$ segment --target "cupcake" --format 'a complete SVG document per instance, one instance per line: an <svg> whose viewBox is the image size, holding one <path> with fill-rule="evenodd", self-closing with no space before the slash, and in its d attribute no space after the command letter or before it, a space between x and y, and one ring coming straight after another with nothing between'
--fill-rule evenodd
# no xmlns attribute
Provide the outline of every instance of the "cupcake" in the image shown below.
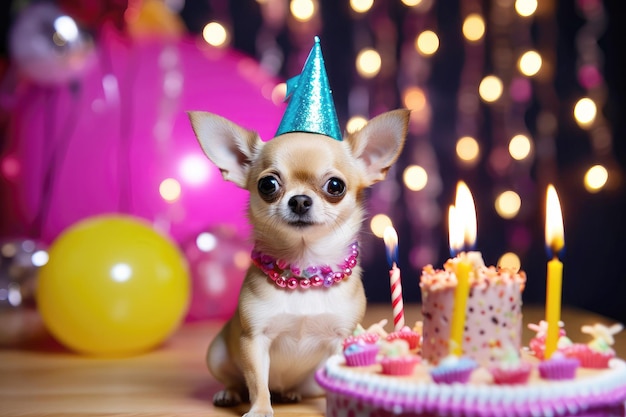
<svg viewBox="0 0 626 417"><path fill-rule="evenodd" d="M545 346L547 329L548 325L546 321L542 320L537 324L532 323L528 324L528 328L536 332L536 335L530 340L529 345L530 350L531 350L536 358L543 360L544 358ZM566 336L566 332L562 327L563 323L559 321L559 337L557 343L557 350L560 351L566 348L572 344L571 340Z"/></svg>
<svg viewBox="0 0 626 417"><path fill-rule="evenodd" d="M616 353L611 347L614 342L613 335L622 330L622 325L618 324L608 327L600 324L596 324L592 326L583 326L581 330L584 333L590 334L594 339L587 344L574 344L563 351L567 357L577 358L580 362L580 366L587 368L601 369L608 368L609 361L615 357Z"/></svg>
<svg viewBox="0 0 626 417"><path fill-rule="evenodd" d="M394 340L383 344L381 349L382 357L379 361L381 365L383 374L387 375L402 376L411 375L413 372L416 365L420 362L420 358L410 352L408 342L402 339L396 339Z"/></svg>
<svg viewBox="0 0 626 417"><path fill-rule="evenodd" d="M584 368L603 369L608 368L608 362L615 356L615 352L612 348L604 352L592 349L589 345L586 344L576 343L563 350L563 354L568 357L577 359L580 363L580 366Z"/></svg>
<svg viewBox="0 0 626 417"><path fill-rule="evenodd" d="M420 344L421 335L407 326L404 326L401 330L395 331L388 334L386 338L387 341L391 341L399 339L405 340L408 343L410 351L415 351L419 348Z"/></svg>
<svg viewBox="0 0 626 417"><path fill-rule="evenodd" d="M574 379L576 375L576 371L580 364L578 359L567 357L562 352L555 352L550 359L542 361L538 366L539 373L541 378L549 380L565 380Z"/></svg>
<svg viewBox="0 0 626 417"><path fill-rule="evenodd" d="M376 363L376 356L378 353L380 348L377 344L365 343L353 343L346 347L343 353L347 365L352 367L361 366L368 366Z"/></svg>
<svg viewBox="0 0 626 417"><path fill-rule="evenodd" d="M495 384L522 384L527 382L533 366L530 363L522 361L518 353L513 349L507 349L502 352L499 363L489 368Z"/></svg>
<svg viewBox="0 0 626 417"><path fill-rule="evenodd" d="M449 355L440 362L439 365L434 368L429 372L434 382L439 384L466 383L469 379L471 374L477 367L477 363L469 357L460 357L453 355Z"/></svg>

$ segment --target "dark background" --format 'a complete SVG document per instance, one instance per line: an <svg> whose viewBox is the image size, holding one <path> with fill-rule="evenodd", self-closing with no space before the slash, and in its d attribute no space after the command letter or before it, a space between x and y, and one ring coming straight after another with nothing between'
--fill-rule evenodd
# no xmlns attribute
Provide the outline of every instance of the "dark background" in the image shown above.
<svg viewBox="0 0 626 417"><path fill-rule="evenodd" d="M562 257L564 264L563 304L588 309L626 323L626 195L623 177L626 160L624 134L625 84L624 40L626 35L622 5L617 1L605 1L609 23L598 43L603 53L603 73L608 89L606 104L602 110L613 132L612 154L615 164L612 168L610 186L596 194L588 194L581 185L582 175L593 157L588 134L577 126L571 117L569 105L585 93L576 78L576 35L584 22L573 2L559 1L556 5L556 62L554 87L560 102L559 127L555 139L556 155L549 178L541 177L545 171L536 166L530 171L534 187L532 197L538 208L526 218L527 228L532 236L532 245L522 257L522 268L529 274L524 299L529 304L544 303L546 254L543 242L543 198L546 182L553 182L559 191L565 221L566 249ZM432 70L427 87L434 93L433 116L430 139L438 160L443 189L437 200L442 208L453 202L456 183L460 179L465 180L473 191L477 206L479 230L477 245L488 264L494 264L506 246L505 231L507 226L492 208L492 178L485 164L481 163L471 172L458 167L450 150L456 139L453 120L456 116L456 97L463 57L461 40L457 33L461 20L457 2L439 1L435 3L438 31L445 45L432 60ZM348 91L354 79L352 48L355 22L345 1L321 0L323 51L341 125L345 125L348 115ZM256 55L256 35L263 23L256 1L235 0L228 2L188 1L180 14L191 34L198 34L204 25L216 12L215 4L227 5L234 31L232 46L252 56ZM370 301L389 302L386 260L369 252L364 261L366 269L365 282ZM412 268L407 260L408 244L403 248L401 243L400 256L405 292L405 302L419 301L418 279L419 271ZM10 27L13 2L2 2L0 53L2 70L10 64L7 48L7 34ZM438 257L431 262L440 266L448 256L446 223L435 229ZM401 242L407 242L414 236L406 219L395 219ZM388 15L400 25L406 11L398 2L388 2ZM276 37L286 56L290 54L291 42L289 32L286 28ZM296 75L285 65L278 76L286 78Z"/></svg>

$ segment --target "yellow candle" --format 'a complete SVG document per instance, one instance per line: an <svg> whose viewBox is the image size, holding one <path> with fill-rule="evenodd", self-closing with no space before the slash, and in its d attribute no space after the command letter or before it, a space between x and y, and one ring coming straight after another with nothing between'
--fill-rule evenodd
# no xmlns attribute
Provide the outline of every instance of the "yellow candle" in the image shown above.
<svg viewBox="0 0 626 417"><path fill-rule="evenodd" d="M559 325L561 309L562 277L563 269L563 265L558 258L558 252L564 247L564 235L562 214L559 199L555 189L552 185L549 185L547 190L546 205L546 221L545 230L546 246L552 251L553 259L548 262L547 270L546 289L546 309L545 307L546 321L548 326L546 336L544 358L549 359L556 350L559 337Z"/></svg>
<svg viewBox="0 0 626 417"><path fill-rule="evenodd" d="M449 208L449 232L450 246L452 253L461 250L463 246L470 247L475 243L477 231L475 206L470 190L463 182L459 182L454 206ZM458 254L454 272L457 279L457 285L455 289L453 311L450 326L450 336L449 343L450 353L459 356L463 353L462 347L467 301L470 288L470 274L473 270L473 264L465 252Z"/></svg>
<svg viewBox="0 0 626 417"><path fill-rule="evenodd" d="M462 348L463 336L465 325L465 318L467 302L470 287L469 280L469 276L474 266L468 260L464 252L460 256L455 268L455 274L458 282L455 291L453 313L450 332L450 350L452 354L459 356L463 353Z"/></svg>
<svg viewBox="0 0 626 417"><path fill-rule="evenodd" d="M546 321L548 325L546 336L545 349L544 357L548 360L556 350L559 337L559 327L561 304L562 282L562 275L563 265L556 257L548 262L547 275L546 313Z"/></svg>

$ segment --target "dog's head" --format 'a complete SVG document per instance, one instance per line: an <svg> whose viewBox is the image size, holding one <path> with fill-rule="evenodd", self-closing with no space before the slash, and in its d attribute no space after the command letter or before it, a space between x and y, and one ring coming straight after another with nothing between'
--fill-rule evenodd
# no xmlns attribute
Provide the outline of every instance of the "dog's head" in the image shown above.
<svg viewBox="0 0 626 417"><path fill-rule="evenodd" d="M354 238L362 220L361 200L364 189L385 178L387 172L397 159L403 147L407 129L409 112L405 110L395 110L373 118L365 127L339 141L324 135L299 132L291 132L280 135L267 142L262 142L256 133L243 128L220 116L203 112L190 112L189 116L195 133L206 155L221 171L225 179L231 181L250 192L249 216L257 240L276 239L286 242L335 235L339 233L348 234L347 240Z"/></svg>

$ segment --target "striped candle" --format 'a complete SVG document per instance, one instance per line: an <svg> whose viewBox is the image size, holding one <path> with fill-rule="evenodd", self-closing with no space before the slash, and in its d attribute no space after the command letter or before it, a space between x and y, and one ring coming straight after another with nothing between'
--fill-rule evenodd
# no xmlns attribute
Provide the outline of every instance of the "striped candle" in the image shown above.
<svg viewBox="0 0 626 417"><path fill-rule="evenodd" d="M398 237L394 228L390 226L384 230L384 240L387 250L387 258L392 270L389 271L391 292L391 297L393 312L393 316L394 330L397 331L403 328L405 324L404 315L402 291L401 278L400 270L397 265L397 255Z"/></svg>

